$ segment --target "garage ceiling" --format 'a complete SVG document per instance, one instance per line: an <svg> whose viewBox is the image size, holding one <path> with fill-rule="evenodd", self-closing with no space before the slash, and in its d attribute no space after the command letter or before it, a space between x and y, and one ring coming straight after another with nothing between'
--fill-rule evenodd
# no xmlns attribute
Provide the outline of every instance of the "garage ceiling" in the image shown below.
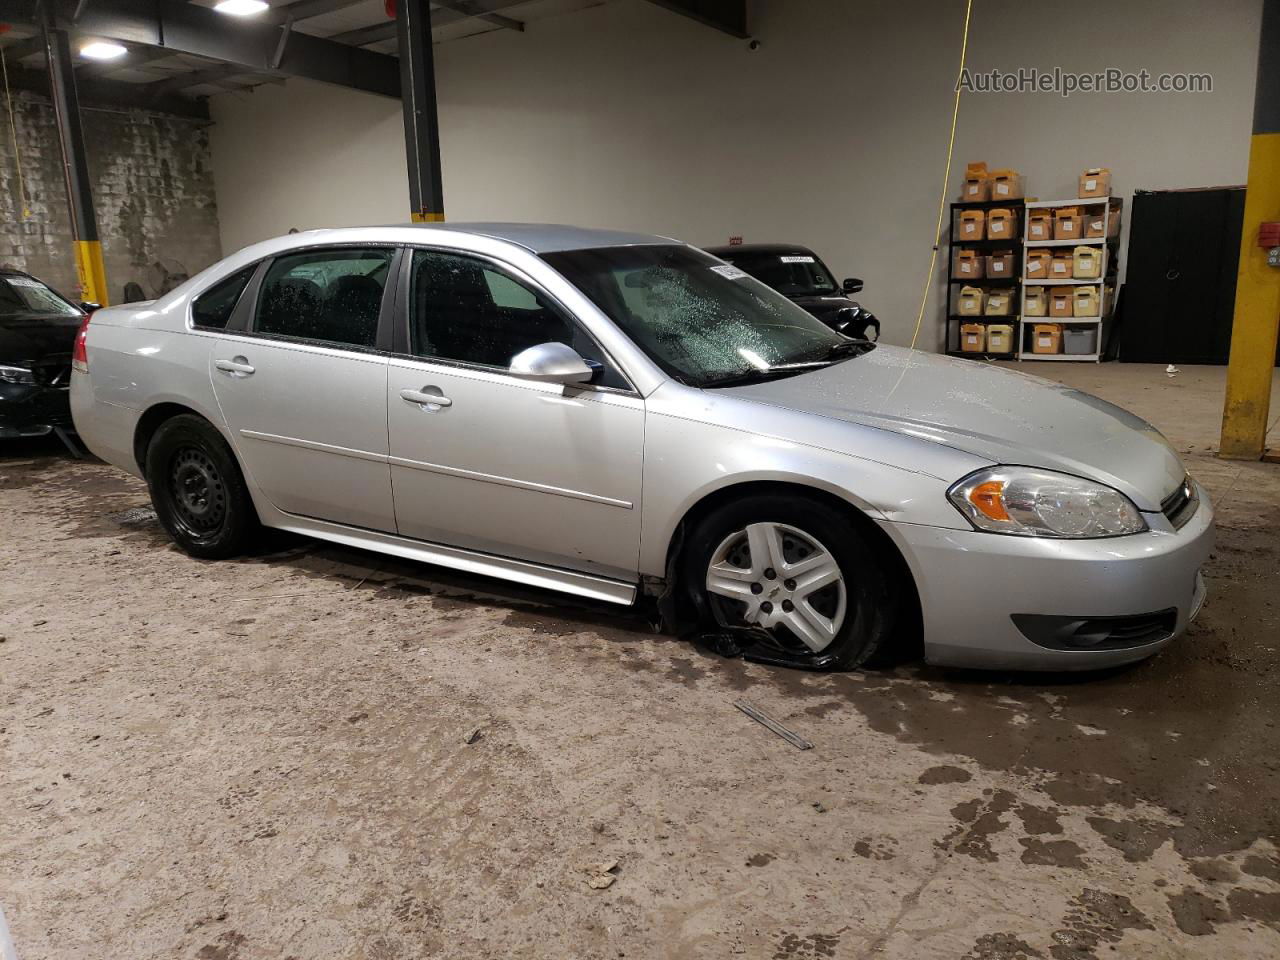
<svg viewBox="0 0 1280 960"><path fill-rule="evenodd" d="M396 26L383 0L271 0L270 10L249 19L206 13L218 0L78 0L58 5L76 41L112 38L129 48L125 57L110 62L77 61L77 80L88 98L111 99L160 104L277 82L288 76L308 76L389 95L398 94ZM525 24L598 6L608 0L434 0L430 4L434 40L437 44L493 31L523 32ZM43 69L44 51L35 21L35 0L0 0L0 22L12 25L0 38L11 74L34 73ZM736 36L745 36L745 0L652 0L661 5Z"/></svg>

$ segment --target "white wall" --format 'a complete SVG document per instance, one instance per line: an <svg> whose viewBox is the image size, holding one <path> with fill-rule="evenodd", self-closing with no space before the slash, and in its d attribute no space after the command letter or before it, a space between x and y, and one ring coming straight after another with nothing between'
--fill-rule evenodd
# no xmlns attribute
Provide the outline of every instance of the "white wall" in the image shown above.
<svg viewBox="0 0 1280 960"><path fill-rule="evenodd" d="M812 244L840 276L857 275L867 281L862 301L885 320L885 340L910 341L932 246L964 8L962 0L758 0L752 20L759 50L641 0L617 0L601 7L529 24L525 34L501 31L436 46L446 207L449 219L543 220L646 230L709 245L740 234L750 241L785 240ZM1072 20L1070 6L1014 0L976 0L969 51L970 68L1122 69L1213 74L1212 94L988 94L963 97L949 200L967 159L1021 169L1032 196L1073 196L1076 173L1085 166L1110 166L1116 192L1245 182L1261 0L1142 0L1084 7L1096 21ZM285 85L214 98L214 163L224 250L295 227L405 221L408 215L399 103L292 80ZM919 345L936 348L941 331L941 286L937 282Z"/></svg>

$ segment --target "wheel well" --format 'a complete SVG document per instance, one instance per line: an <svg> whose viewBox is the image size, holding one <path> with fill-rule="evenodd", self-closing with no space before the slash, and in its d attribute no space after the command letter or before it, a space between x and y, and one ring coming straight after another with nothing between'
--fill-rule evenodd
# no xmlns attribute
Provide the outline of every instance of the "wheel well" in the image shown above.
<svg viewBox="0 0 1280 960"><path fill-rule="evenodd" d="M673 583L687 535L700 521L724 505L745 496L769 494L804 498L821 503L849 518L868 540L889 569L891 583L902 588L899 597L902 605L894 639L894 658L912 658L923 654L923 625L918 589L909 566L896 544L868 515L849 502L823 490L794 483L771 481L753 481L722 488L709 494L690 508L677 526L668 548L666 569L669 583Z"/></svg>
<svg viewBox="0 0 1280 960"><path fill-rule="evenodd" d="M167 402L155 405L144 412L135 429L133 445L134 458L141 471L145 474L146 468L146 455L151 439L162 423L176 416L186 414L205 418L195 410L178 403Z"/></svg>

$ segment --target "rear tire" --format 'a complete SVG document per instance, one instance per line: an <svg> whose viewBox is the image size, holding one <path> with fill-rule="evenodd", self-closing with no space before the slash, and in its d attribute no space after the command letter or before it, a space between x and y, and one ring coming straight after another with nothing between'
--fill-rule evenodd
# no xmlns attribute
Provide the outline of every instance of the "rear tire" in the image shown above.
<svg viewBox="0 0 1280 960"><path fill-rule="evenodd" d="M258 530L257 515L241 472L229 445L209 422L195 415L178 415L164 422L156 431L147 448L145 471L153 505L160 521L175 542L189 555L203 559L224 559L242 554Z"/></svg>
<svg viewBox="0 0 1280 960"><path fill-rule="evenodd" d="M717 510L694 525L683 556L682 579L705 629L757 628L769 632L773 642L799 662L812 661L834 669L856 669L876 655L891 632L897 609L897 592L884 575L890 568L859 526L846 513L804 496L750 495Z"/></svg>

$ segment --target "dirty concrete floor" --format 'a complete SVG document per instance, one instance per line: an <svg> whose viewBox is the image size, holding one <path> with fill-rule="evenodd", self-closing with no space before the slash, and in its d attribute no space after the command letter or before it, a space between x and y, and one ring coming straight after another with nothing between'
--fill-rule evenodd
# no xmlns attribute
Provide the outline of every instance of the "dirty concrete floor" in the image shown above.
<svg viewBox="0 0 1280 960"><path fill-rule="evenodd" d="M1206 455L1214 433L1186 425L1216 420L1207 406L1192 415L1157 378L1137 388L1123 366L1072 368L1038 371L1062 379L1087 375L1093 390L1148 417L1172 434L1218 503L1220 540L1209 570L1209 605L1188 636L1148 664L1099 676L1045 677L945 672L912 663L887 671L821 677L720 660L616 611L304 540L278 539L242 562L201 563L176 552L147 513L143 486L100 463L74 463L45 445L4 450L0 476L0 900L22 959L105 957L247 960L254 958L929 958L1272 957L1280 955L1280 729L1280 467L1223 462ZM743 696L815 743L800 752L732 707ZM606 889L588 882L616 859Z"/></svg>

